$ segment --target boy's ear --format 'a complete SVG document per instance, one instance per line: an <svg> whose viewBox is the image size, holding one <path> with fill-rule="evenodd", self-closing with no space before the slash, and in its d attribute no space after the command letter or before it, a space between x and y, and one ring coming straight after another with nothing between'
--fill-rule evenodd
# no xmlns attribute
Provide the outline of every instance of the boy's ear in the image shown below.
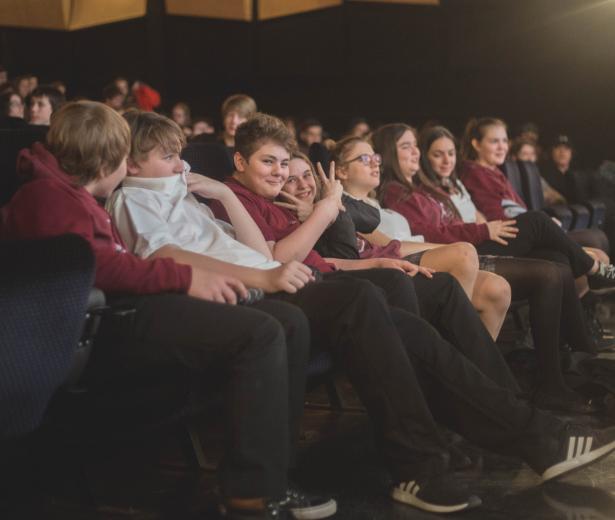
<svg viewBox="0 0 615 520"><path fill-rule="evenodd" d="M127 169L128 175L134 176L139 174L140 169L139 164L134 161L134 160L129 157L127 159Z"/></svg>
<svg viewBox="0 0 615 520"><path fill-rule="evenodd" d="M245 171L247 166L247 162L244 158L239 152L235 152L233 158L235 169L239 172L243 172Z"/></svg>

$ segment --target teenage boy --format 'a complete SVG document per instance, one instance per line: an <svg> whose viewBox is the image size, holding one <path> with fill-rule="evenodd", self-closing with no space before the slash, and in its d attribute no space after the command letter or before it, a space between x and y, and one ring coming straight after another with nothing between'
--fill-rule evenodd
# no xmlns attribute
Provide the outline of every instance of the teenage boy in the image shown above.
<svg viewBox="0 0 615 520"><path fill-rule="evenodd" d="M29 123L32 125L49 125L52 113L60 108L65 101L64 95L57 89L49 85L42 85L33 90L29 98Z"/></svg>
<svg viewBox="0 0 615 520"><path fill-rule="evenodd" d="M232 515L246 510L259 512L262 518L286 518L286 510L293 510L299 516L314 510L302 495L287 492L287 471L290 449L290 429L302 414L305 371L309 346L309 331L304 315L293 306L279 301L268 300L249 306L236 306L237 300L247 296L247 289L238 279L198 266L192 266L166 258L142 260L127 251L106 211L97 204L96 198L107 198L126 175L126 159L130 146L130 130L125 120L111 108L96 102L83 101L68 104L53 114L46 147L39 143L19 155L18 170L29 180L3 209L1 215L0 238L29 239L72 233L82 236L90 243L96 257L96 286L105 291L111 302L118 301L130 304L136 310L132 324L119 330L110 319L103 318L94 351L86 376L92 391L121 385L129 391L156 374L208 380L215 373L225 373L227 454L219 473L225 505ZM303 267L296 264L270 276L269 282L294 291L310 280ZM330 510L335 508L335 501L325 500Z"/></svg>
<svg viewBox="0 0 615 520"><path fill-rule="evenodd" d="M520 456L547 481L590 463L615 449L612 431L599 433L563 422L517 401L512 393L489 378L416 315L389 305L384 297L405 307L413 307L411 279L397 269L382 269L369 274L380 281L382 289L365 280L342 273L325 273L322 280L291 293L271 295L298 305L308 316L314 345L331 350L342 363L373 420L380 449L396 483L391 493L394 499L431 512L449 513L477 506L481 501L457 484L448 471L448 449L439 436L434 417L482 447ZM242 266L231 272L250 286L259 283L253 270L273 268L271 252L261 233L251 233L253 222L246 223L233 194L215 181L192 174L186 175L179 153L184 136L173 122L156 114L133 113L126 116L133 130L129 175L122 188L110 200L111 210L128 243L141 255L149 257L169 257L194 266L208 265L212 257L235 257ZM271 188L283 185L283 174L271 176L271 170L286 172L292 140L279 120L263 115L251 119L238 133L248 146L236 155L236 167L243 172L249 169ZM216 222L207 206L198 203L190 191L217 200L236 229ZM329 199L320 204L330 221L337 214L337 201Z"/></svg>
<svg viewBox="0 0 615 520"><path fill-rule="evenodd" d="M239 125L246 121L256 113L257 107L255 100L250 96L243 94L235 94L226 98L222 104L221 109L221 114L223 126L223 130L221 136L221 140L232 155L232 150L234 146L235 133Z"/></svg>

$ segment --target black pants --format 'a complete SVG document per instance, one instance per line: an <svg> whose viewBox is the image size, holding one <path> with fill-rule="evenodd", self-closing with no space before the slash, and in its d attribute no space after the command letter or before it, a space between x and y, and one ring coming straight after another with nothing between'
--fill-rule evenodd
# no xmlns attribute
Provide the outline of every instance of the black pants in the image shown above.
<svg viewBox="0 0 615 520"><path fill-rule="evenodd" d="M308 318L315 348L330 350L341 363L372 419L379 446L389 469L396 480L409 480L421 474L444 471L446 467L446 447L439 435L434 416L475 443L496 451L522 456L527 461L540 456L541 447L557 433L562 426L559 421L518 401L511 390L504 388L481 372L476 365L440 336L436 330L416 314L390 305L392 301L403 302L408 309L417 304L411 277L394 270L371 270L359 272L325 274L324 281L309 285L295 294L277 293L274 297L297 304ZM379 288L367 280L379 277Z"/></svg>
<svg viewBox="0 0 615 520"><path fill-rule="evenodd" d="M492 241L488 241L476 246L477 252L482 255L512 256L519 257L533 256L532 252L539 250L549 250L560 253L570 267L575 278L587 274L594 264L594 260L584 252L581 246L570 239L562 229L558 226L544 213L537 211L528 211L515 218L517 227L519 231L516 237L508 240L507 247Z"/></svg>
<svg viewBox="0 0 615 520"><path fill-rule="evenodd" d="M408 284L408 276L401 273L392 274L391 269L370 269L344 272L346 276L370 281L381 289L390 306L399 308L424 319L437 329L440 335L474 363L486 375L500 384L516 393L521 392L516 380L499 349L485 328L476 311L463 289L456 279L448 273L435 273L431 279L418 274Z"/></svg>
<svg viewBox="0 0 615 520"><path fill-rule="evenodd" d="M286 489L287 470L298 434L299 422L303 409L306 364L309 352L309 329L303 313L291 305L276 301L266 300L249 307L233 306L199 300L182 295L165 294L130 298L115 303L128 304L136 309L132 323L116 322L111 318L103 320L86 376L92 392L104 392L109 386L121 386L128 391L149 385L153 379L172 377L204 383L211 379L223 380L226 433L225 457L218 474L224 494L235 497L282 497Z"/></svg>

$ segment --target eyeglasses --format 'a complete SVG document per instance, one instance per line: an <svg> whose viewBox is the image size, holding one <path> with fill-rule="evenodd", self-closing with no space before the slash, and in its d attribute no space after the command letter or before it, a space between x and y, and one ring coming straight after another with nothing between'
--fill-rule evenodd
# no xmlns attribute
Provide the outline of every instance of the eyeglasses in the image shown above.
<svg viewBox="0 0 615 520"><path fill-rule="evenodd" d="M362 154L354 158L344 162L343 164L348 164L352 162L358 161L362 163L363 165L367 166L371 163L380 166L382 163L382 158L380 154L375 153L371 155L369 154Z"/></svg>

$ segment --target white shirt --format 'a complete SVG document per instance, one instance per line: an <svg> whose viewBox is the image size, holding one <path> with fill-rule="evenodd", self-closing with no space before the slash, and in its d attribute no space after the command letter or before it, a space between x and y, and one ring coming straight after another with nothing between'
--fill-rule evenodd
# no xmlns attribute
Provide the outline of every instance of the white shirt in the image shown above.
<svg viewBox="0 0 615 520"><path fill-rule="evenodd" d="M412 235L409 223L406 218L397 212L390 209L385 209L381 207L377 200L370 198L364 199L364 201L379 209L380 213L380 223L377 230L394 240L414 242L425 242L423 235Z"/></svg>
<svg viewBox="0 0 615 520"><path fill-rule="evenodd" d="M195 198L187 189L185 174L178 174L169 177L153 178L127 177L119 190L115 191L106 204L123 239L130 250L138 256L146 258L165 245L173 245L185 250L201 254L234 264L262 269L270 269L280 266L278 262L269 260L262 254L235 240L233 227L227 223L216 219L210 209Z"/></svg>
<svg viewBox="0 0 615 520"><path fill-rule="evenodd" d="M464 223L476 223L476 215L477 209L472 200L470 195L462 182L458 180L457 182L459 189L459 193L450 195L450 198L458 211Z"/></svg>

